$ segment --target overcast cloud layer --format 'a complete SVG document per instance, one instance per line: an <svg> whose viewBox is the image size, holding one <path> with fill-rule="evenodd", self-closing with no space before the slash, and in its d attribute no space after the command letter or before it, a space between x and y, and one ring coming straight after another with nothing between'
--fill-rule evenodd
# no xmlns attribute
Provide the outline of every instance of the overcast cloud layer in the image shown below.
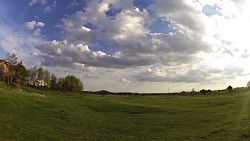
<svg viewBox="0 0 250 141"><path fill-rule="evenodd" d="M0 52L16 52L22 60L26 60L28 66L41 65L47 68L61 76L72 73L78 76L85 82L87 90L92 90L107 89L113 91L164 92L169 88L173 91L190 90L193 88L200 89L204 87L212 89L221 89L228 85L239 86L243 86L247 83L250 70L248 66L250 53L248 45L249 41L250 10L249 2L242 0L238 1L234 0L225 1L209 0L140 0L93 0L89 1L75 0L67 3L59 1L37 0L32 0L22 3L23 9L23 16L30 17L20 19L8 17L9 13L13 13L14 9L9 10L3 7L8 7L10 3L6 3L0 1L6 5L0 6ZM151 86L152 89L147 88Z"/></svg>

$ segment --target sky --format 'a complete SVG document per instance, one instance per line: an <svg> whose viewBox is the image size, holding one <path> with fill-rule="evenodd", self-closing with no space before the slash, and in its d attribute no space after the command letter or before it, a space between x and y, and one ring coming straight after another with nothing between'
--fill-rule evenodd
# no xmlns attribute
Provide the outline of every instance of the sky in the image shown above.
<svg viewBox="0 0 250 141"><path fill-rule="evenodd" d="M75 75L83 81L85 89L89 91L106 90L116 92L176 92L206 89L224 89L230 85L234 87L245 87L250 78L250 50L249 46L250 38L250 2L246 0L66 0L0 0L0 58L5 59L7 52L17 54L18 59L23 61L26 67L42 66L59 77L63 77L70 74Z"/></svg>

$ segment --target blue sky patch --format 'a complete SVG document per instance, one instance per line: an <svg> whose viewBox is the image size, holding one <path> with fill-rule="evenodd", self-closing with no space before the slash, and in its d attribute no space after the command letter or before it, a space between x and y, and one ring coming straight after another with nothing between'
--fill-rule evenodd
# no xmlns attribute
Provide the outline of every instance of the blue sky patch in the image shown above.
<svg viewBox="0 0 250 141"><path fill-rule="evenodd" d="M220 8L216 5L210 6L212 5L205 5L202 10L203 13L207 16L217 15L222 16L222 14L220 12Z"/></svg>
<svg viewBox="0 0 250 141"><path fill-rule="evenodd" d="M95 30L99 27L97 27L91 23L89 22L85 24L82 26L86 26L84 27L91 29L91 30Z"/></svg>
<svg viewBox="0 0 250 141"><path fill-rule="evenodd" d="M111 20L115 20L115 16L121 12L122 10L123 9L118 9L113 6L115 5L110 4L109 7L109 11L108 11L105 13L107 17Z"/></svg>
<svg viewBox="0 0 250 141"><path fill-rule="evenodd" d="M174 32L175 31L171 26L171 21L167 21L166 19L161 18L157 18L156 22L155 20L151 25L145 26L151 30L151 33L159 33L166 34L170 32Z"/></svg>
<svg viewBox="0 0 250 141"><path fill-rule="evenodd" d="M140 11L143 11L143 9L147 9L149 5L153 3L153 0L134 0L133 5L140 9Z"/></svg>

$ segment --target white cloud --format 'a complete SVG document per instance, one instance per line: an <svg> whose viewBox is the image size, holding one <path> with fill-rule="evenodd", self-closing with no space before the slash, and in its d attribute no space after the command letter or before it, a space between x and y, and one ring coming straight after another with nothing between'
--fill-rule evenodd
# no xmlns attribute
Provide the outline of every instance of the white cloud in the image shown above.
<svg viewBox="0 0 250 141"><path fill-rule="evenodd" d="M62 55L62 52L60 48L57 48L56 51L56 53L60 55L61 53Z"/></svg>
<svg viewBox="0 0 250 141"><path fill-rule="evenodd" d="M30 30L33 30L37 27L44 27L45 25L46 24L42 22L30 21L31 22L26 22L25 25L26 28Z"/></svg>
<svg viewBox="0 0 250 141"><path fill-rule="evenodd" d="M67 67L84 66L85 69L89 67L100 67L92 73L89 72L89 77L98 72L99 68L109 68L116 72L126 72L121 69L128 69L132 70L132 74L123 74L116 78L111 78L117 82L125 82L129 80L132 84L136 82L140 85L145 82L166 83L177 83L202 84L212 86L211 82L219 84L223 82L233 82L230 80L239 80L243 76L248 76L248 72L250 68L246 67L248 57L250 53L248 49L248 35L250 32L248 29L250 12L248 7L233 1L186 1L178 0L174 1L168 0L159 0L155 1L148 8L141 11L134 7L132 1L123 1L107 0L99 1L89 1L83 11L79 11L62 20L62 24L59 26L63 31L65 38L65 42L57 41L49 42L35 47L42 52L44 60L43 64L49 66L58 66ZM158 18L168 21L175 30L165 34L159 33L152 33L151 29L147 27ZM208 17L202 10L205 5L218 6L218 14L214 13ZM108 11L113 9L120 9L111 18L106 15L107 10ZM103 76L107 77L108 73ZM155 15L151 13L153 11Z"/></svg>
<svg viewBox="0 0 250 141"><path fill-rule="evenodd" d="M110 20L105 13L110 7L107 6L110 2L104 1L101 2L93 1L87 5L85 12L79 11L72 15L67 19L63 19L63 24L59 26L65 31L65 37L68 42L75 44L86 44L90 46L96 45L96 41L92 41L93 37L104 40L108 42L114 43L116 52L106 58L107 63L103 64L97 60L91 61L88 65L98 64L100 66L107 67L109 63L111 67L115 67L122 68L146 65L151 65L155 63L160 63L167 64L172 62L185 63L194 59L193 53L194 54L200 51L208 51L209 49L207 43L203 42L202 37L197 34L186 32L185 33L179 32L161 35L151 34L149 29L145 28L145 25L151 24L153 20L147 10L141 11L136 10L133 6L129 6L121 10L121 12L117 13L114 20ZM92 29L82 26L87 23L90 23L97 27L97 29ZM117 3L111 3L116 6L119 7ZM119 57L117 56L117 52L119 52ZM100 9L96 11L92 9Z"/></svg>
<svg viewBox="0 0 250 141"><path fill-rule="evenodd" d="M4 50L6 52L14 53L17 54L18 59L23 61L26 67L29 67L35 64L37 64L42 60L38 58L35 58L28 54L32 54L32 52L34 56L38 50L33 47L43 42L41 39L37 38L35 38L31 35L21 31L16 31L9 25L0 24L0 40L1 40L0 44L0 48Z"/></svg>
<svg viewBox="0 0 250 141"><path fill-rule="evenodd" d="M82 26L82 30L87 31L85 32L90 32L92 30L84 26Z"/></svg>
<svg viewBox="0 0 250 141"><path fill-rule="evenodd" d="M87 45L80 44L76 45L71 44L57 41L51 41L53 42L48 42L44 44L35 47L45 54L44 56L40 56L44 58L44 65L53 66L53 65L58 66L62 66L66 67L67 66L69 67L74 66L75 63L80 63L92 66L100 67L115 68L120 68L131 67L137 65L144 65L145 63L149 63L151 62L146 62L151 60L151 58L146 57L142 56L138 58L131 56L132 57L126 56L121 56L121 58L117 58L117 56L112 55L108 55L105 53L101 51L94 51L89 49ZM58 53L58 49L60 49L61 54ZM49 57L52 56L54 57Z"/></svg>
<svg viewBox="0 0 250 141"><path fill-rule="evenodd" d="M54 11L57 5L57 2L55 1L41 0L30 0L29 2L29 6L40 5L42 6L39 8L39 9L45 13L50 13Z"/></svg>
<svg viewBox="0 0 250 141"><path fill-rule="evenodd" d="M122 78L121 82L124 84L126 84L126 85L130 83L130 81L125 78Z"/></svg>
<svg viewBox="0 0 250 141"><path fill-rule="evenodd" d="M78 44L77 47L78 49L79 47L80 51L85 52L90 52L88 45Z"/></svg>
<svg viewBox="0 0 250 141"><path fill-rule="evenodd" d="M40 36L41 34L41 29L37 28L36 28L33 33L32 35L36 36Z"/></svg>
<svg viewBox="0 0 250 141"><path fill-rule="evenodd" d="M44 5L48 3L48 1L46 0L30 0L29 5L31 6L35 4L39 4Z"/></svg>
<svg viewBox="0 0 250 141"><path fill-rule="evenodd" d="M53 1L53 3L49 4L46 5L43 9L44 12L46 13L50 13L54 11L56 9L57 3L56 1Z"/></svg>
<svg viewBox="0 0 250 141"><path fill-rule="evenodd" d="M121 13L117 15L116 19L113 23L111 22L114 26L112 27L109 26L105 28L111 29L109 31L111 31L111 38L112 38L116 40L126 40L129 38L134 36L135 37L147 35L151 32L143 26L151 22L150 19L149 15L147 11L141 12L140 12L133 9L130 10L125 10L121 12ZM109 28L113 28L113 31L112 29Z"/></svg>
<svg viewBox="0 0 250 141"><path fill-rule="evenodd" d="M107 54L101 51L95 51L97 52L93 52L92 56L93 58L102 57L106 56Z"/></svg>
<svg viewBox="0 0 250 141"><path fill-rule="evenodd" d="M36 21L32 21L25 23L25 27L30 30L33 30L34 29L36 25Z"/></svg>
<svg viewBox="0 0 250 141"><path fill-rule="evenodd" d="M76 6L79 6L79 4L77 0L73 0L68 6L67 9L69 9Z"/></svg>
<svg viewBox="0 0 250 141"><path fill-rule="evenodd" d="M176 28L183 31L183 32L187 32L194 31L194 33L201 35L202 35L204 28L204 24L202 20L200 20L202 15L201 14L199 10L192 7L182 0L177 0L173 1L169 0L156 0L149 8L155 11L157 16L159 17L163 17L166 19L170 20L175 23Z"/></svg>
<svg viewBox="0 0 250 141"><path fill-rule="evenodd" d="M36 25L38 27L44 27L45 25L45 23L41 22L37 22Z"/></svg>
<svg viewBox="0 0 250 141"><path fill-rule="evenodd" d="M46 24L42 22L30 21L31 22L26 22L24 26L29 30L33 31L33 34L31 35L37 36L41 36L41 31L42 33L41 27L44 27L45 25Z"/></svg>
<svg viewBox="0 0 250 141"><path fill-rule="evenodd" d="M240 75L243 74L243 69L236 66L228 65L222 68L218 68L207 65L203 64L205 63L202 63L198 64L184 64L180 66L162 66L162 65L157 67L155 66L151 66L151 68L147 70L141 71L135 77L138 81L147 82L167 82L178 83L182 82L189 83L197 83L204 84L217 83L223 81L228 81L226 80L235 78Z"/></svg>

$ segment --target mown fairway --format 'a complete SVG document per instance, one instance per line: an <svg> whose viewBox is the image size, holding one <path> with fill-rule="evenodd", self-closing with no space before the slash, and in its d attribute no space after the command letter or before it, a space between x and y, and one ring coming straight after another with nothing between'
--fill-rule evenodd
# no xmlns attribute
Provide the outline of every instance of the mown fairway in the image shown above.
<svg viewBox="0 0 250 141"><path fill-rule="evenodd" d="M185 141L190 140L250 140L250 105L248 101L250 93L233 94L206 96L115 96L73 95L54 92L44 91L45 96L39 94L39 91L26 88L25 90L14 89L0 83L0 141L9 140L70 140L74 141L79 140L83 141L94 140L122 140L126 141L137 140L145 141L146 140L181 140Z"/></svg>

